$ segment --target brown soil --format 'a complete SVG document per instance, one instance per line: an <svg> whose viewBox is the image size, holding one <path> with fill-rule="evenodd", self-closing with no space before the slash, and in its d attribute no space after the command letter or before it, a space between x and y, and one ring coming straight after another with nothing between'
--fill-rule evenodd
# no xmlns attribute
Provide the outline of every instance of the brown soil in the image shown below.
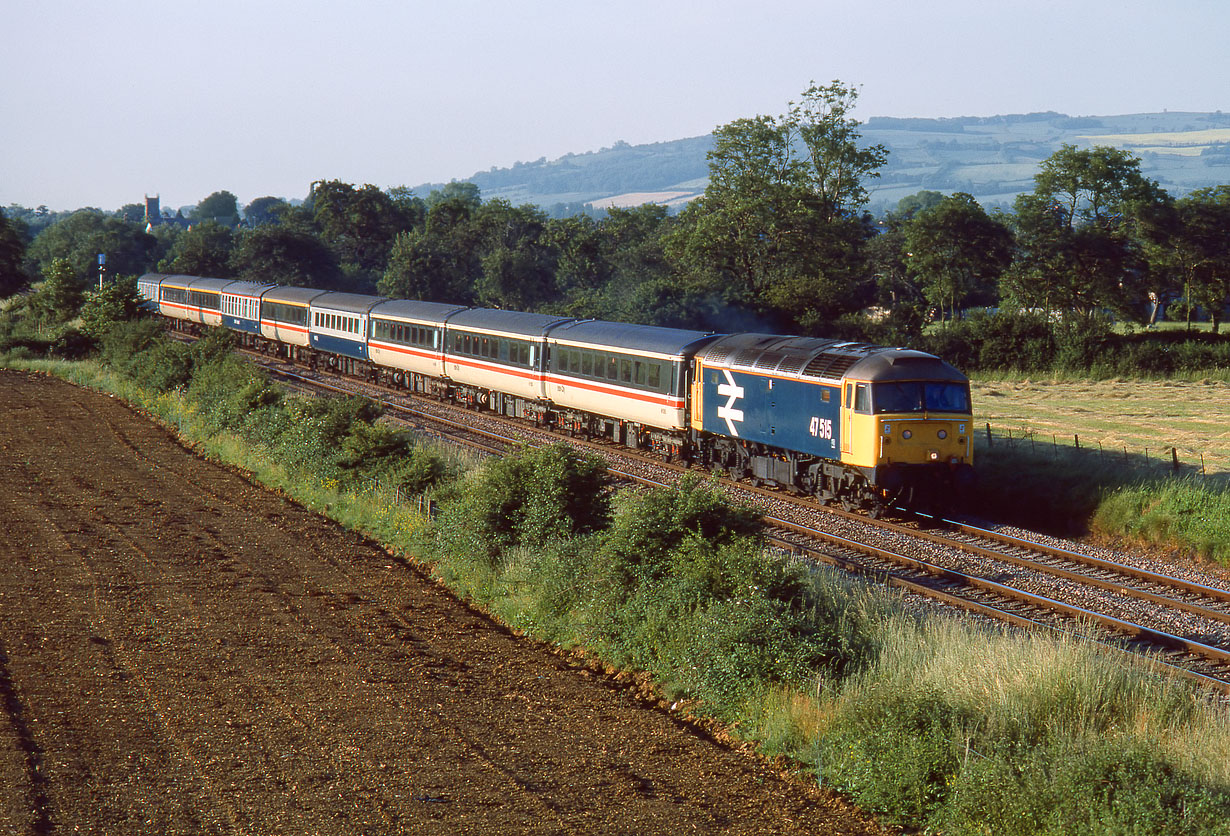
<svg viewBox="0 0 1230 836"><path fill-rule="evenodd" d="M180 447L168 433L113 399L40 376L0 370L0 832L129 834L656 833L878 833L874 824L833 797L650 706L614 679L579 667L512 633L447 594L417 567L398 561L370 543Z"/></svg>

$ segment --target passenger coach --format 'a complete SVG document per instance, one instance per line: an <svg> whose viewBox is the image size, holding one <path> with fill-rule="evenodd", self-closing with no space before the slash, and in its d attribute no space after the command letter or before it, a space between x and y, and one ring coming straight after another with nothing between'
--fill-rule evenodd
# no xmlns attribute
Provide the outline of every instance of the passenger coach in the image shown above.
<svg viewBox="0 0 1230 836"><path fill-rule="evenodd" d="M221 290L234 281L229 279L206 278L180 275L164 275L159 282L159 312L166 317L213 327L222 326Z"/></svg>
<svg viewBox="0 0 1230 836"><path fill-rule="evenodd" d="M545 335L551 328L572 319L549 315L492 309L468 309L449 316L446 326L446 370L460 400L473 405L487 406L501 414L542 420L546 415L544 378L546 347Z"/></svg>
<svg viewBox="0 0 1230 836"><path fill-rule="evenodd" d="M293 350L309 347L309 313L311 301L326 292L317 289L286 287L275 287L262 295L261 314L261 337L288 346Z"/></svg>
<svg viewBox="0 0 1230 836"><path fill-rule="evenodd" d="M463 306L431 302L404 300L384 301L370 309L369 360L389 375L393 384L418 392L441 395L439 380L445 376L444 345L444 327L449 316L467 309Z"/></svg>
<svg viewBox="0 0 1230 836"><path fill-rule="evenodd" d="M246 335L259 336L261 329L261 301L264 294L276 286L271 283L258 283L243 281L232 281L223 287L220 300L223 323L229 329L240 332Z"/></svg>
<svg viewBox="0 0 1230 836"><path fill-rule="evenodd" d="M606 436L626 445L652 447L669 455L679 453L679 443L688 426L686 400L691 358L700 347L717 338L712 333L584 319L555 326L547 336L548 356L547 393L558 414L557 420L561 427L576 432Z"/></svg>
<svg viewBox="0 0 1230 836"><path fill-rule="evenodd" d="M309 306L309 330L311 347L328 355L330 365L336 367L346 366L343 370L353 374L354 364L342 360L366 361L368 357L367 338L370 312L373 307L388 300L383 297L337 292L325 292L313 298Z"/></svg>

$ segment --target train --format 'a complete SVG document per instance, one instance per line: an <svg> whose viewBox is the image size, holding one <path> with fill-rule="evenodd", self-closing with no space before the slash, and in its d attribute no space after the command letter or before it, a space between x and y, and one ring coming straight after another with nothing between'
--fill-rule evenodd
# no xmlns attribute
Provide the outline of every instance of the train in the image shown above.
<svg viewBox="0 0 1230 836"><path fill-rule="evenodd" d="M917 509L953 507L974 485L971 400L968 378L940 358L920 351L832 339L752 333L718 333L195 276L148 273L137 280L143 304L178 327L229 328L242 345L314 367L322 366L410 392L533 422L575 436L599 438L744 480L814 497L822 503L878 513L893 505Z"/></svg>

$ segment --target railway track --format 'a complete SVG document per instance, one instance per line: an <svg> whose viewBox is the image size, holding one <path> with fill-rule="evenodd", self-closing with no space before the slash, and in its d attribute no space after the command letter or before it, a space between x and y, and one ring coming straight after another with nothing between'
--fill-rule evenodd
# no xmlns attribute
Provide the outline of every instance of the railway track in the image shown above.
<svg viewBox="0 0 1230 836"><path fill-rule="evenodd" d="M1117 560L998 531L963 520L876 519L818 505L812 500L745 483L723 482L736 497L763 507L772 545L848 571L873 576L893 586L1021 629L1044 627L1078 634L1144 660L1147 664L1230 695L1230 592L1214 579L1176 577ZM648 458L621 446L570 437L529 425L349 379L332 378L254 354L274 377L297 389L361 395L379 400L397 420L441 438L499 455L518 445L567 441L604 457L615 476L652 485L672 484L689 468Z"/></svg>

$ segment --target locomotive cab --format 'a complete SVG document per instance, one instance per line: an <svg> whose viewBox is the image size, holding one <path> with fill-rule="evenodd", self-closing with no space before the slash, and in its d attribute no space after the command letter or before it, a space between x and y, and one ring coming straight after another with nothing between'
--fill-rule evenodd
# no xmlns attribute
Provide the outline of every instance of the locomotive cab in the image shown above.
<svg viewBox="0 0 1230 836"><path fill-rule="evenodd" d="M904 350L887 352L869 357L852 367L843 381L842 414L842 463L858 470L890 501L901 500L913 507L953 505L956 496L972 487L972 420L968 380L951 366L931 355Z"/></svg>

